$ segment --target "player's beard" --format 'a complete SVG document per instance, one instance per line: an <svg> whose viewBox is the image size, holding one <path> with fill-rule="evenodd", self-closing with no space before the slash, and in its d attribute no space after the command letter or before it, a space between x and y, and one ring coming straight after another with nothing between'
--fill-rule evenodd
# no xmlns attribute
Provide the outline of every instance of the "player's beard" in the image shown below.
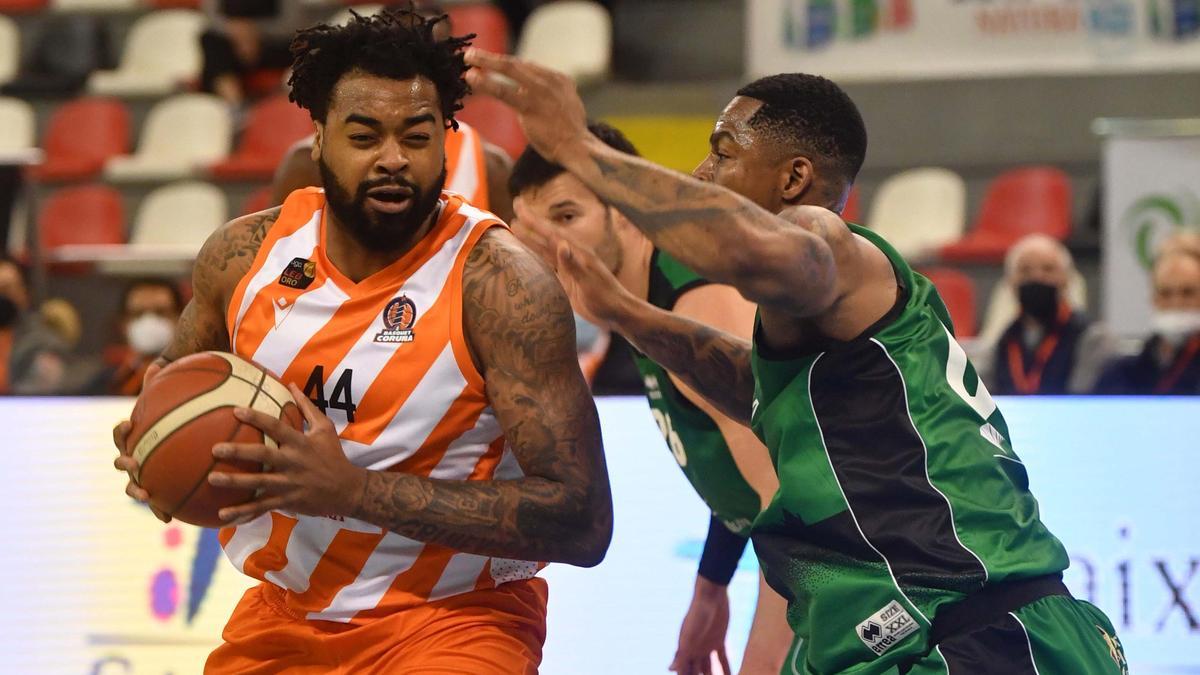
<svg viewBox="0 0 1200 675"><path fill-rule="evenodd" d="M392 251L410 246L412 234L419 230L436 208L447 177L445 164L432 186L426 190L400 176L363 182L358 185L354 195L350 195L323 160L317 160L328 206L342 227L365 248L383 251ZM387 186L398 186L411 191L410 204L407 210L394 214L378 212L366 206L367 192L372 189Z"/></svg>

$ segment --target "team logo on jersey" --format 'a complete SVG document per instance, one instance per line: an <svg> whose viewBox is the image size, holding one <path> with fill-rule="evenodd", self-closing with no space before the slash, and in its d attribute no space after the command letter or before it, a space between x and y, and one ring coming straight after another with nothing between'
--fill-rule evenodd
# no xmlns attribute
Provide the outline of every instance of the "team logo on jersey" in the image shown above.
<svg viewBox="0 0 1200 675"><path fill-rule="evenodd" d="M1111 657L1120 670L1123 675L1128 675L1128 663L1125 656L1122 645L1117 637L1108 633L1104 628L1098 625L1094 624L1097 629L1101 634Z"/></svg>
<svg viewBox="0 0 1200 675"><path fill-rule="evenodd" d="M290 261L281 274L278 283L291 288L305 289L314 281L316 272L316 262L297 257Z"/></svg>
<svg viewBox="0 0 1200 675"><path fill-rule="evenodd" d="M896 601L894 600L861 622L856 628L856 633L862 642L877 656L883 654L902 640L919 629L918 622Z"/></svg>
<svg viewBox="0 0 1200 675"><path fill-rule="evenodd" d="M411 329L416 319L416 311L415 302L403 295L390 301L384 309L382 317L385 328L375 336L374 341L378 343L405 343L413 341L413 333Z"/></svg>

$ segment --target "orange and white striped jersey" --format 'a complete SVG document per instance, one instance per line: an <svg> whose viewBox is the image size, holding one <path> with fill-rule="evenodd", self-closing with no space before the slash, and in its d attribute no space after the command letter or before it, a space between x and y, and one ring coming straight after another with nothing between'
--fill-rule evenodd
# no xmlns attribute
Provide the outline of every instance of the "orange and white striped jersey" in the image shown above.
<svg viewBox="0 0 1200 675"><path fill-rule="evenodd" d="M447 130L444 146L446 159L447 177L445 189L463 195L468 203L486 211L489 207L486 161L483 146L483 139L477 131L459 119L457 131Z"/></svg>
<svg viewBox="0 0 1200 675"><path fill-rule="evenodd" d="M448 480L514 479L524 475L505 441L467 347L462 321L462 276L467 254L487 229L503 223L452 193L443 192L439 220L429 234L399 260L356 284L345 277L325 257L325 193L315 187L292 192L231 299L227 316L232 351L263 366L286 383L294 383L323 409L336 427L347 457L358 466ZM419 542L362 521L272 512L239 526L223 528L219 536L227 557L241 572L282 588L288 612L305 618L358 623L408 606L535 575L540 564L463 553L442 546Z"/></svg>

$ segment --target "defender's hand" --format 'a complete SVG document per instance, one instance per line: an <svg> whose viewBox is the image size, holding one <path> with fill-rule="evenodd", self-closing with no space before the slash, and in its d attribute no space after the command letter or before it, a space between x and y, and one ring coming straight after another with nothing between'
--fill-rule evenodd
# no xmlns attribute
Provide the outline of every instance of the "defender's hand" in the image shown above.
<svg viewBox="0 0 1200 675"><path fill-rule="evenodd" d="M515 57L488 52L477 48L469 48L465 55L466 64L475 67L467 72L466 77L474 91L495 97L514 109L529 141L538 152L549 161L562 164L561 158L568 147L588 137L586 112L572 79L564 74Z"/></svg>
<svg viewBox="0 0 1200 675"><path fill-rule="evenodd" d="M288 510L315 516L350 516L359 505L367 472L353 465L345 456L333 423L294 385L288 386L308 425L308 431L296 430L284 421L250 409L236 408L234 414L238 419L259 429L279 445L275 448L253 443L222 443L213 447L213 456L223 459L235 459L261 463L270 469L261 473L210 472L209 482L217 486L259 490L257 498L245 504L222 509L219 514L222 520L234 524L246 522L272 510Z"/></svg>
<svg viewBox="0 0 1200 675"><path fill-rule="evenodd" d="M710 675L714 673L712 659L715 652L724 675L733 675L725 649L725 640L730 614L727 589L701 577L697 577L695 592L681 629L677 651L669 669L681 675Z"/></svg>

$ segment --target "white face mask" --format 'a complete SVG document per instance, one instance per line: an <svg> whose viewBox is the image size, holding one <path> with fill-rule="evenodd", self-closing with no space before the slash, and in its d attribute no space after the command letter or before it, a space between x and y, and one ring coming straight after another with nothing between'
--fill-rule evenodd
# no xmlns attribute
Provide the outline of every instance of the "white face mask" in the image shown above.
<svg viewBox="0 0 1200 675"><path fill-rule="evenodd" d="M175 323L169 319L148 313L139 316L126 325L126 339L131 348L137 353L143 355L157 355L168 345L174 334Z"/></svg>
<svg viewBox="0 0 1200 675"><path fill-rule="evenodd" d="M1154 333L1171 344L1178 345L1192 335L1200 330L1200 310L1160 310L1153 313L1151 319L1151 325Z"/></svg>

